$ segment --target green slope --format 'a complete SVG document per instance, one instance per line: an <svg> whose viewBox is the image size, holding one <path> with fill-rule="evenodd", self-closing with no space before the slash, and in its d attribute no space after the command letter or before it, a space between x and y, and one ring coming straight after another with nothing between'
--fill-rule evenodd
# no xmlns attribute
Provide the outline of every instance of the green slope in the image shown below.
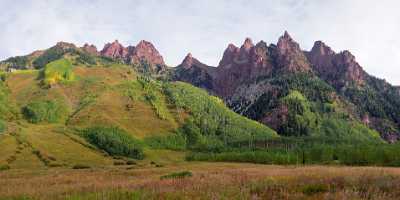
<svg viewBox="0 0 400 200"><path fill-rule="evenodd" d="M2 121L7 127L0 136L0 146L3 150L0 159L0 165L5 168L18 169L44 169L52 167L84 168L89 167L112 167L115 163L127 165L130 159L140 159L135 162L141 165L148 165L151 161L165 163L184 161L184 151L198 148L204 150L226 148L232 141L245 140L255 137L271 138L278 137L276 133L267 127L239 115L228 109L219 98L210 96L204 91L184 83L164 83L137 74L130 66L116 65L94 66L90 67L74 64L74 58L66 57L47 63L42 70L21 71L7 74L6 80L0 82L0 111L4 113ZM139 148L144 154L144 160L129 153L131 148ZM95 129L94 135L84 136ZM122 130L108 134L110 130ZM179 151L170 151L166 149L174 149Z"/></svg>

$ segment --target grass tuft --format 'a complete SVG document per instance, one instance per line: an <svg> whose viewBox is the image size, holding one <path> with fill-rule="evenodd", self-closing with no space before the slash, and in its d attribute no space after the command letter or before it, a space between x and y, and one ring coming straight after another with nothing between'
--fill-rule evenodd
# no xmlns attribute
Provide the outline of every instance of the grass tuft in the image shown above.
<svg viewBox="0 0 400 200"><path fill-rule="evenodd" d="M170 173L172 174L165 175L160 177L161 180L168 179L177 179L189 177L192 177L193 175L191 171L181 171L183 172Z"/></svg>

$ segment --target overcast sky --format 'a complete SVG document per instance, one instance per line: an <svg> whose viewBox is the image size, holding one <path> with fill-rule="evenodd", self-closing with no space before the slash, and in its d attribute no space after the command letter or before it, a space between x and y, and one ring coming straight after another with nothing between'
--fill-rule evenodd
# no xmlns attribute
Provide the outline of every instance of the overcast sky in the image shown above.
<svg viewBox="0 0 400 200"><path fill-rule="evenodd" d="M241 45L245 37L251 37L255 43L260 40L275 44L286 29L304 50L309 50L315 40L322 40L336 51L350 50L367 72L400 86L400 1L394 0L275 0L199 0L195 1L187 0L20 0L0 0L0 59L18 55L23 55L38 49L44 49L54 45L58 41L72 42L80 46L86 42L95 44L100 50L105 43L118 39L123 45L135 45L142 39L151 41L161 53L168 65L174 66L180 63L186 54L190 52L201 61L210 65L217 65L226 46L230 43Z"/></svg>

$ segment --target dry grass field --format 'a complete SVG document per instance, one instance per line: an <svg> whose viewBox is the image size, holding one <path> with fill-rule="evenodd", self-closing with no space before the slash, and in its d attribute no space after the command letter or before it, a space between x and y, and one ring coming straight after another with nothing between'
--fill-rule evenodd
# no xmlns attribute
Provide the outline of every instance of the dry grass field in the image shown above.
<svg viewBox="0 0 400 200"><path fill-rule="evenodd" d="M283 166L229 163L221 163L181 162L181 163L155 167L154 165L141 163L133 166L117 166L106 168L78 169L71 169L53 168L45 170L11 170L0 172L0 199L129 199L316 199L398 199L400 195L400 168L323 166ZM166 179L160 179L161 176L180 171L190 171L193 175L189 177L178 177Z"/></svg>

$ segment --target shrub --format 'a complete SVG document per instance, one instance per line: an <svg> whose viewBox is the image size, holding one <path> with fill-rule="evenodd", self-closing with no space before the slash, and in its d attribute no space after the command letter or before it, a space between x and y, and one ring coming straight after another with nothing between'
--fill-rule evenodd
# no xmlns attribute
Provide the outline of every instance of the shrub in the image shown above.
<svg viewBox="0 0 400 200"><path fill-rule="evenodd" d="M6 125L4 121L0 120L0 133L4 132L6 128Z"/></svg>
<svg viewBox="0 0 400 200"><path fill-rule="evenodd" d="M126 163L126 165L136 165L137 163L133 160L127 160Z"/></svg>
<svg viewBox="0 0 400 200"><path fill-rule="evenodd" d="M113 164L117 166L121 165L125 165L127 163L124 161L114 161L114 163Z"/></svg>
<svg viewBox="0 0 400 200"><path fill-rule="evenodd" d="M120 156L124 156L133 158L138 159L143 159L144 157L142 145L141 143L123 130L116 127L94 127L83 130L82 134L85 139L90 143L105 151L111 155Z"/></svg>
<svg viewBox="0 0 400 200"><path fill-rule="evenodd" d="M92 168L90 166L82 164L77 164L73 166L72 169L87 169Z"/></svg>
<svg viewBox="0 0 400 200"><path fill-rule="evenodd" d="M45 66L42 76L43 76L43 84L48 85L52 85L57 83L61 83L71 81L73 81L75 77L73 72L72 71L72 65L70 61L66 59L60 59L50 63Z"/></svg>
<svg viewBox="0 0 400 200"><path fill-rule="evenodd" d="M166 179L173 179L180 178L191 177L193 176L192 172L188 171L181 171L183 172L170 173L172 174L165 175L160 177L161 180Z"/></svg>
<svg viewBox="0 0 400 200"><path fill-rule="evenodd" d="M10 168L10 166L8 165L0 165L0 171L3 171L11 169Z"/></svg>
<svg viewBox="0 0 400 200"><path fill-rule="evenodd" d="M66 107L61 103L57 101L52 101L48 100L46 101L35 101L30 103L24 107L23 106L22 112L24 116L29 122L33 123L37 123L44 122L53 123L60 122L68 113L68 111Z"/></svg>

